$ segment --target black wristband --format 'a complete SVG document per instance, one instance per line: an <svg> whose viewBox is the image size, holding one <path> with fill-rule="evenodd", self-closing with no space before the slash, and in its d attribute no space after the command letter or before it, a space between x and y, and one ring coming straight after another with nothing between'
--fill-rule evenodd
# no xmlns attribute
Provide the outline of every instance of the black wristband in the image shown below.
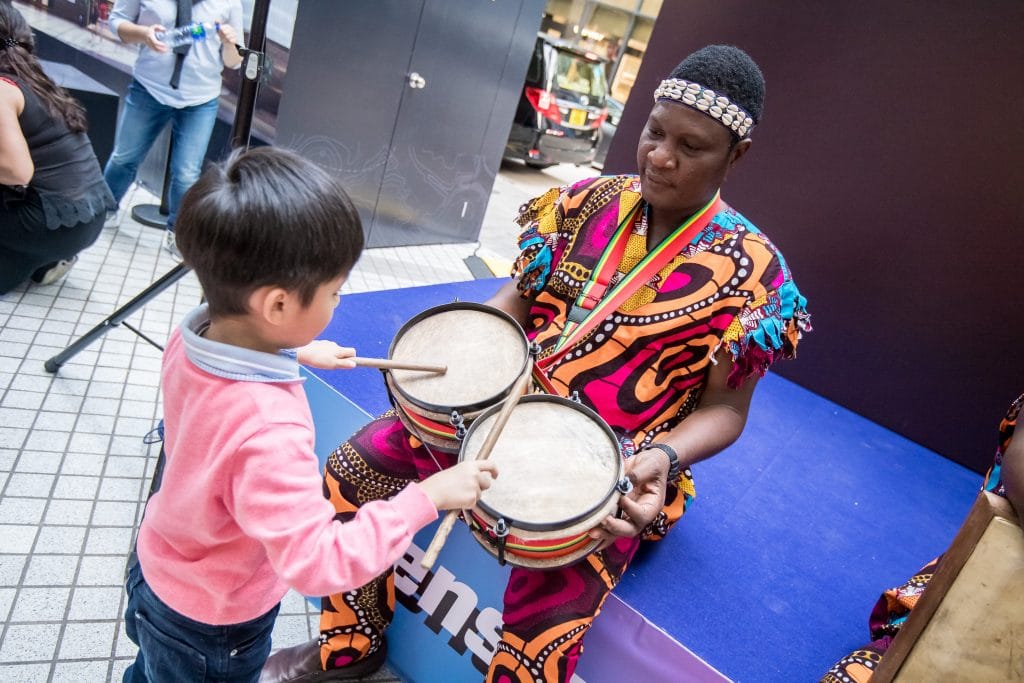
<svg viewBox="0 0 1024 683"><path fill-rule="evenodd" d="M650 449L657 449L662 451L667 455L669 460L668 483L673 483L678 479L681 473L681 466L676 452L670 445L663 443L651 443L646 447Z"/></svg>

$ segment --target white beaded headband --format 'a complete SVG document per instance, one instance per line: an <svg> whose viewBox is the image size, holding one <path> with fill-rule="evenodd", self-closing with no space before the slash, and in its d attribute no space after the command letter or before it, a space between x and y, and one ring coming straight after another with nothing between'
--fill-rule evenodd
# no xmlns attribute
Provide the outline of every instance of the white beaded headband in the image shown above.
<svg viewBox="0 0 1024 683"><path fill-rule="evenodd" d="M696 109L720 122L735 133L741 140L746 137L754 125L754 119L744 110L724 96L695 82L674 78L663 80L654 93L654 100L667 99L676 101Z"/></svg>

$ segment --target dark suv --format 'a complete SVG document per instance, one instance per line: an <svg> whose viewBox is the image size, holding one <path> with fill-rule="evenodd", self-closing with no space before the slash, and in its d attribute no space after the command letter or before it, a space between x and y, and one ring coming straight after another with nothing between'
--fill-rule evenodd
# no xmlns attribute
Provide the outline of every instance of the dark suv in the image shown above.
<svg viewBox="0 0 1024 683"><path fill-rule="evenodd" d="M601 125L607 115L606 103L607 87L605 60L592 53L571 46L542 34L538 37L504 154L504 158L524 160L530 167L543 168L559 163L589 164L594 158Z"/></svg>

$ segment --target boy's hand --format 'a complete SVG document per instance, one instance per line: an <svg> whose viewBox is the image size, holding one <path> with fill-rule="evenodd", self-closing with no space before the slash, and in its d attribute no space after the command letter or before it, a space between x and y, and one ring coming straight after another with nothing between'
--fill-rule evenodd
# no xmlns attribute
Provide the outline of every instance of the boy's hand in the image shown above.
<svg viewBox="0 0 1024 683"><path fill-rule="evenodd" d="M296 350L298 362L304 365L327 370L342 369L350 369L356 367L355 362L352 358L356 355L355 349L350 347L342 347L334 342L326 340L316 340Z"/></svg>
<svg viewBox="0 0 1024 683"><path fill-rule="evenodd" d="M489 488L498 474L497 466L494 462L473 460L461 463L428 477L419 484L438 510L457 510L471 507L476 503L483 491Z"/></svg>

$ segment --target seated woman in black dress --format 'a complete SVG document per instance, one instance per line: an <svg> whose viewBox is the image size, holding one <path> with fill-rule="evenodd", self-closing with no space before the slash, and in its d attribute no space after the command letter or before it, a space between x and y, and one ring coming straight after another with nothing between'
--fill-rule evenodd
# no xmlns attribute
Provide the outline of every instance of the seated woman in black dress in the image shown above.
<svg viewBox="0 0 1024 683"><path fill-rule="evenodd" d="M8 292L29 278L45 285L61 278L77 260L77 254L95 241L103 227L107 211L116 207L88 138L85 113L81 105L45 75L35 55L33 34L21 14L8 2L0 0L0 295Z"/></svg>

